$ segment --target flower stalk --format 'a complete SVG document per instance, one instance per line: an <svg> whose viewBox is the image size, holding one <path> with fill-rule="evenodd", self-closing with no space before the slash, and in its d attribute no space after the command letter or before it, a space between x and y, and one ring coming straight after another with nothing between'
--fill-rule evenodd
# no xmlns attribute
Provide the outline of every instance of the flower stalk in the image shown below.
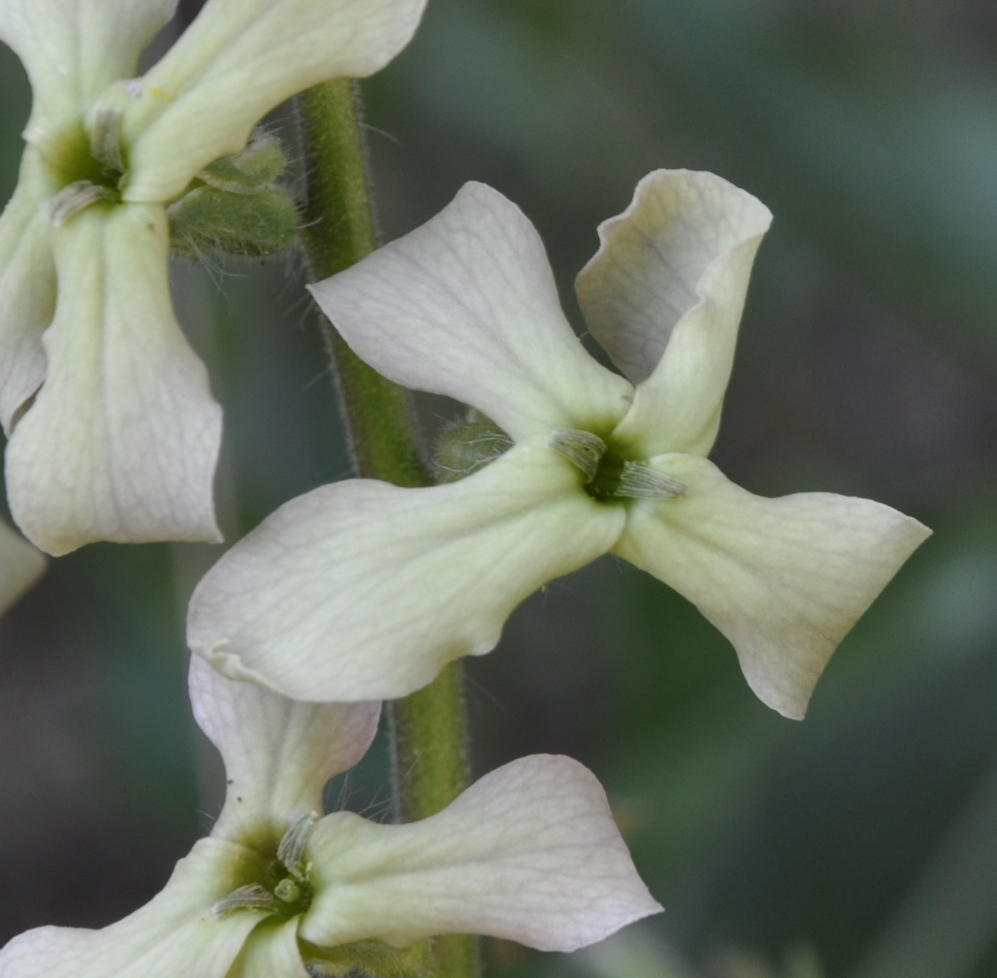
<svg viewBox="0 0 997 978"><path fill-rule="evenodd" d="M322 280L351 266L376 249L376 232L369 185L358 85L345 78L314 86L296 99L305 166L304 244L312 280ZM404 822L425 818L444 809L469 784L461 664L454 661L429 686L389 706L396 816ZM350 349L328 318L321 316L321 325L338 393L356 474L405 487L431 486L432 482L420 454L413 408L408 392L371 368ZM437 978L472 978L479 974L477 943L472 936L437 937L434 946Z"/></svg>

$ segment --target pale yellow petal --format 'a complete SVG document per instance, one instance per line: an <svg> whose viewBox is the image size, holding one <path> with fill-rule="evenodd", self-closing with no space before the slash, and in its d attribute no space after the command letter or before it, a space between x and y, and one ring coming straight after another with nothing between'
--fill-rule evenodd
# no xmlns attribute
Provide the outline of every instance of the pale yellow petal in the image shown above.
<svg viewBox="0 0 997 978"><path fill-rule="evenodd" d="M40 336L53 320L56 298L56 277L47 204L56 189L52 173L32 147L27 147L22 160L18 184L0 219L0 419L8 437L21 407L36 393L44 378L46 363Z"/></svg>
<svg viewBox="0 0 997 978"><path fill-rule="evenodd" d="M582 428L606 435L629 409L633 387L589 357L564 317L542 241L529 220L513 203L486 185L468 182L445 209L420 228L382 248L357 265L310 288L317 301L356 353L386 376L410 388L444 394L475 406L517 440L561 428Z"/></svg>
<svg viewBox="0 0 997 978"><path fill-rule="evenodd" d="M311 978L302 961L297 938L300 918L296 917L286 921L264 921L250 935L245 944L242 953L233 966L226 978Z"/></svg>
<svg viewBox="0 0 997 978"><path fill-rule="evenodd" d="M692 602L734 645L747 681L762 701L789 718L802 718L817 679L837 645L930 531L919 522L887 506L869 500L826 493L803 493L772 499L755 496L730 482L707 459L671 454L653 460L655 467L688 486L688 493L669 500L640 501L631 508L627 527L613 551L659 578Z"/></svg>
<svg viewBox="0 0 997 978"><path fill-rule="evenodd" d="M173 315L167 277L168 229L164 209L153 205L94 206L83 211L53 233L60 291L54 322L43 338L48 364L46 379L32 406L15 428L6 453L7 483L12 514L23 532L44 551L60 555L91 541L219 540L212 502L212 482L221 436L221 411L211 396L204 366L192 351Z"/></svg>
<svg viewBox="0 0 997 978"><path fill-rule="evenodd" d="M501 937L544 950L569 951L599 941L624 925L662 910L639 878L596 778L579 763L563 756L537 755L514 761L480 779L444 811L420 822L401 825L375 824L350 813L331 814L317 824L308 845L317 895L300 928L303 939L326 946L373 937L401 947L434 934L467 933Z"/></svg>
<svg viewBox="0 0 997 978"><path fill-rule="evenodd" d="M130 175L125 199L136 201L167 201L180 194L197 171L219 157L242 150L252 129L268 111L298 92L331 78L364 77L378 71L408 43L420 20L426 0L209 0L197 18L163 59L146 74L109 95L108 103L123 108L123 134L129 146Z"/></svg>
<svg viewBox="0 0 997 978"><path fill-rule="evenodd" d="M4 0L0 5L0 38L20 56L31 81L33 96L32 112L24 137L54 158L73 148L82 133L82 122L96 97L114 80L134 75L140 54L156 32L172 18L177 0Z"/></svg>
<svg viewBox="0 0 997 978"><path fill-rule="evenodd" d="M525 443L461 482L424 489L404 489L371 480L349 480L317 489L284 505L227 553L202 580L190 602L188 644L229 676L253 679L296 699L346 701L402 697L431 681L448 661L465 654L485 654L497 644L504 621L518 603L543 583L582 566L609 549L623 527L623 509L598 506L580 487L581 475L565 458L545 448Z"/></svg>
<svg viewBox="0 0 997 978"><path fill-rule="evenodd" d="M190 696L196 721L223 755L227 784L225 806L211 834L250 844L258 833L263 841L281 836L300 816L323 812L323 790L328 779L354 766L366 752L378 728L380 702L314 704L294 701L252 683L230 680L219 674L196 655L190 666Z"/></svg>
<svg viewBox="0 0 997 978"><path fill-rule="evenodd" d="M576 288L587 325L625 375L638 386L633 406L615 433L618 440L639 446L645 456L671 451L706 455L715 440L723 398L731 372L736 338L754 256L772 217L767 208L751 195L711 173L658 170L641 180L628 211L600 225L601 248L579 275Z"/></svg>
<svg viewBox="0 0 997 978"><path fill-rule="evenodd" d="M248 935L265 914L257 910L241 910L219 918L212 913L212 906L238 885L240 871L249 865L261 872L257 857L239 846L217 839L203 839L180 861L165 888L145 906L116 923L99 930L52 927L34 929L15 938L0 951L0 973L5 978L175 978L224 978Z"/></svg>

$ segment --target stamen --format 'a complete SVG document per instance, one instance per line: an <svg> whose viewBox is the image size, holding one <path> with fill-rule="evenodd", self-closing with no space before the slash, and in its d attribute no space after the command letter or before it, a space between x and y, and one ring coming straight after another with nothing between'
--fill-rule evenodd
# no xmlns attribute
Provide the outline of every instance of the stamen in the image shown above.
<svg viewBox="0 0 997 978"><path fill-rule="evenodd" d="M119 173L123 172L125 168L121 151L120 132L122 113L121 108L103 108L95 114L91 134L91 151L94 158Z"/></svg>
<svg viewBox="0 0 997 978"><path fill-rule="evenodd" d="M606 443L599 437L589 432L575 429L560 429L553 431L547 445L568 458L586 477L587 481L591 482L597 474L600 462L607 449Z"/></svg>
<svg viewBox="0 0 997 978"><path fill-rule="evenodd" d="M287 831L280 842L277 852L277 857L294 877L300 880L305 877L306 868L302 859L309 835L318 818L317 814L313 812L300 817Z"/></svg>
<svg viewBox="0 0 997 978"><path fill-rule="evenodd" d="M114 200L114 195L110 189L86 180L81 180L68 185L51 200L49 207L49 217L53 226L57 228L62 226L72 217L79 212L100 200Z"/></svg>
<svg viewBox="0 0 997 978"><path fill-rule="evenodd" d="M239 909L260 909L275 913L280 909L274 897L266 888L259 884L250 884L237 889L227 896L213 905L212 912L217 918Z"/></svg>
<svg viewBox="0 0 997 978"><path fill-rule="evenodd" d="M642 463L626 461L618 485L615 490L615 496L625 498L648 498L652 499L672 498L686 494L689 486Z"/></svg>

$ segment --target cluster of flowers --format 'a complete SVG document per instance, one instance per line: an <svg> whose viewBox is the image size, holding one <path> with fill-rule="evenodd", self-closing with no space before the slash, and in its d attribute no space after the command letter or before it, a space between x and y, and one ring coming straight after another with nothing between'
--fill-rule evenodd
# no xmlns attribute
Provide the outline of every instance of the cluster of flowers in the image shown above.
<svg viewBox="0 0 997 978"><path fill-rule="evenodd" d="M689 597L733 643L748 681L764 703L799 718L835 646L928 532L920 523L876 502L820 493L763 500L731 484L707 458L715 439L752 262L771 215L757 199L710 174L658 170L641 181L629 210L600 226L601 247L578 277L577 292L587 326L621 373L587 355L562 314L541 241L521 211L494 190L471 183L431 222L311 291L352 348L378 371L410 388L450 395L475 409L455 438L468 465L455 482L414 490L356 478L320 488L285 505L227 553L200 584L189 608L190 690L195 717L224 757L230 787L220 819L149 905L102 931L44 928L21 935L0 951L2 978L135 975L208 977L337 975L387 952L448 932L496 935L546 949L576 949L660 909L637 875L597 781L574 760L549 756L526 757L485 776L440 814L408 825L379 825L343 811L322 817L322 786L360 759L375 732L382 699L405 696L430 682L451 659L491 651L514 605L546 581L613 551ZM134 78L142 49L172 15L176 0L3 0L0 35L26 65L35 95L19 184L0 221L0 418L7 434L6 477L13 518L33 544L55 556L95 541L218 540L211 490L221 431L221 412L172 312L168 286L171 217L203 193L254 194L271 181L250 136L261 117L285 98L325 79L370 75L408 43L426 0L210 0L188 31L147 74ZM41 572L42 557L4 530L0 587L9 602Z"/></svg>

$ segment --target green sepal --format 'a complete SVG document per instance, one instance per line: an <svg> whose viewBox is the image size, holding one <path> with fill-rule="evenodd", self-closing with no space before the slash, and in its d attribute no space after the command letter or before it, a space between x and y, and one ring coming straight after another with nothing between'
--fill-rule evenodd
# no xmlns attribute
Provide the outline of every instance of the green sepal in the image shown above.
<svg viewBox="0 0 997 978"><path fill-rule="evenodd" d="M443 431L435 445L434 458L435 476L438 483L455 482L471 474L502 455L512 447L513 442L509 435L488 418L472 409L466 421L454 423Z"/></svg>
<svg viewBox="0 0 997 978"><path fill-rule="evenodd" d="M300 218L296 206L289 193L278 189L265 189L253 194L233 193L207 186L201 186L193 189L168 208L172 248L181 254L196 259L210 253L241 257L259 257L285 250L295 244Z"/></svg>
<svg viewBox="0 0 997 978"><path fill-rule="evenodd" d="M273 184L285 171L287 162L278 140L270 135L259 131L254 134L246 148L239 153L219 158L198 174L198 179L214 188L237 194L255 194Z"/></svg>
<svg viewBox="0 0 997 978"><path fill-rule="evenodd" d="M435 966L431 940L418 941L406 948L396 948L375 939L342 945L334 948L322 948L300 940L300 949L306 969L313 978L426 978L433 973Z"/></svg>

